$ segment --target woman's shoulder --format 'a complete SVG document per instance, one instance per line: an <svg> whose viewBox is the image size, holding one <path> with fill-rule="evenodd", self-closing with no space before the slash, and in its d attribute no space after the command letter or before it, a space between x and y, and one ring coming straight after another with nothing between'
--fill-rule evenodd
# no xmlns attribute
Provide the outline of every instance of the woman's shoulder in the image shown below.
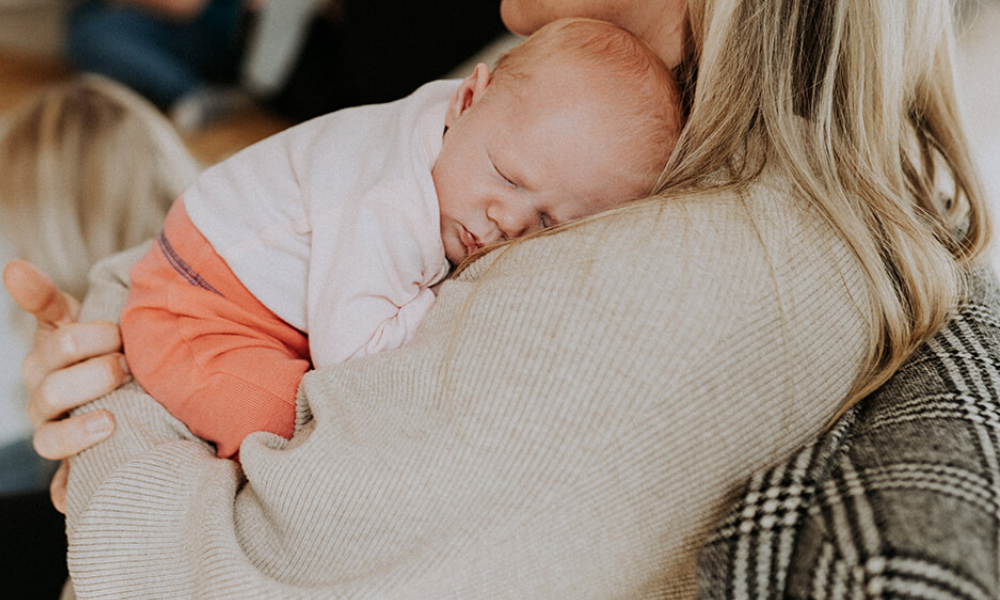
<svg viewBox="0 0 1000 600"><path fill-rule="evenodd" d="M701 287L700 280L709 285L723 277L753 287L772 279L775 289L786 289L786 284L804 288L845 287L860 300L866 292L861 267L851 250L817 208L796 191L789 179L766 171L759 179L740 188L718 184L696 193L671 195L639 201L558 233L492 253L469 268L466 277L478 278L479 274L498 269L518 271L527 267L547 272L558 271L562 277L573 277L577 266L595 275L598 263L611 265L606 277L616 279L626 278L641 270L647 273L662 273L665 279L684 278L690 287ZM645 277L641 288L653 288L667 283Z"/></svg>
<svg viewBox="0 0 1000 600"><path fill-rule="evenodd" d="M712 381L738 396L774 394L810 398L802 407L822 410L828 419L852 386L868 346L870 331L866 321L867 287L861 267L847 246L819 214L780 180L765 180L740 189L720 187L710 192L645 201L561 232L497 251L470 266L452 285L458 293L478 294L507 307L497 318L508 320L511 306L523 304L535 320L591 330L595 321L612 322L613 336L647 346L640 354L654 372L669 372ZM769 383L753 392L757 375ZM434 313L431 318L449 319L447 310Z"/></svg>

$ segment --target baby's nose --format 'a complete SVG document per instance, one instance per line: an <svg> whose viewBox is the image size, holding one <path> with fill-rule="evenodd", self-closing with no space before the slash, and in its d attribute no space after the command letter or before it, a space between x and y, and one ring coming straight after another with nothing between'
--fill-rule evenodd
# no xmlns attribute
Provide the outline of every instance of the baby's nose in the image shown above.
<svg viewBox="0 0 1000 600"><path fill-rule="evenodd" d="M508 239L512 239L526 235L540 228L536 212L527 202L522 203L515 203L508 205L500 224L501 228Z"/></svg>

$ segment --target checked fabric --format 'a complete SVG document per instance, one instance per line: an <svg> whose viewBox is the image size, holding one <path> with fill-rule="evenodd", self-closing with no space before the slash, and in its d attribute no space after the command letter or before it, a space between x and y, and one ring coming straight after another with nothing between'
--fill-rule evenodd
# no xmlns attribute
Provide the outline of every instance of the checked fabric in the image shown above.
<svg viewBox="0 0 1000 600"><path fill-rule="evenodd" d="M882 388L849 411L830 429L783 464L751 476L741 496L708 541L699 560L699 598L703 600L793 598L825 600L857 599L998 600L1000 591L1000 288L991 272L978 271L971 276L970 298L949 325L925 344Z"/></svg>

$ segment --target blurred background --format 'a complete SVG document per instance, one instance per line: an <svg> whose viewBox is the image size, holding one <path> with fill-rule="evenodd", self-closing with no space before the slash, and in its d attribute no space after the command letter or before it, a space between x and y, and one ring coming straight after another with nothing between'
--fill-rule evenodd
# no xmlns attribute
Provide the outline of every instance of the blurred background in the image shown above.
<svg viewBox="0 0 1000 600"><path fill-rule="evenodd" d="M1000 224L1000 0L965 0L960 4L957 73L960 89L960 96L970 142L978 159L981 173L991 199L996 222ZM992 255L993 266L1000 271L1000 240L994 240Z"/></svg>

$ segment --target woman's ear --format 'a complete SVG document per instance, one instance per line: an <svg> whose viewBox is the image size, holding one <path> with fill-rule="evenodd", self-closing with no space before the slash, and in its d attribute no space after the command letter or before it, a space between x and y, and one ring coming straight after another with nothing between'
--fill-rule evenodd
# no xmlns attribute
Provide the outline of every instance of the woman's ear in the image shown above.
<svg viewBox="0 0 1000 600"><path fill-rule="evenodd" d="M483 63L478 63L472 74L462 81L449 103L445 118L445 127L451 127L463 113L479 100L490 83L491 75L488 66Z"/></svg>

